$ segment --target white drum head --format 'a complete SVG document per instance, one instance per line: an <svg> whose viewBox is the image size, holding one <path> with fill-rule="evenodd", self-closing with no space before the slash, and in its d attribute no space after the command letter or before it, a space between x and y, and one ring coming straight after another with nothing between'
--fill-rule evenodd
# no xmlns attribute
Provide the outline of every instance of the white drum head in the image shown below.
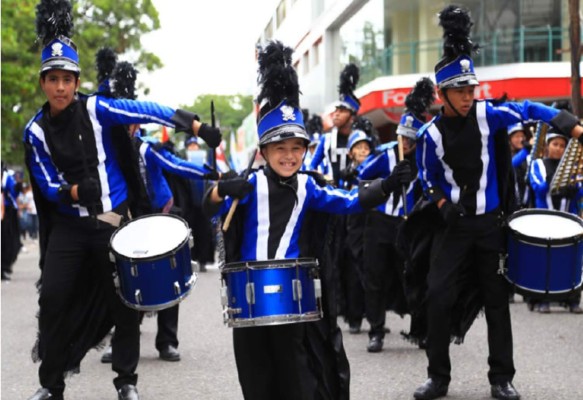
<svg viewBox="0 0 583 400"><path fill-rule="evenodd" d="M527 236L543 239L564 239L583 234L583 226L576 221L559 215L545 214L526 214L512 219L509 223L511 229Z"/></svg>
<svg viewBox="0 0 583 400"><path fill-rule="evenodd" d="M130 258L149 258L163 255L177 248L189 235L189 229L181 219L166 215L152 215L131 221L127 224L115 232L111 242L112 249L120 255Z"/></svg>

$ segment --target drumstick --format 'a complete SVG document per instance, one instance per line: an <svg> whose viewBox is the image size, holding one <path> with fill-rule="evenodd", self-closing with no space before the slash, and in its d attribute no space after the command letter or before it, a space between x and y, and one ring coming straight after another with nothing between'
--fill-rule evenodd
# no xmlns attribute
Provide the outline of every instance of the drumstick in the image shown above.
<svg viewBox="0 0 583 400"><path fill-rule="evenodd" d="M405 185L402 186L403 209L404 214L404 218L407 219L407 189ZM397 135L398 143L399 162L400 160L401 162L404 158L403 139L401 135Z"/></svg>
<svg viewBox="0 0 583 400"><path fill-rule="evenodd" d="M224 222L222 227L223 231L227 231L230 225L231 220L233 216L237 206L239 202L239 198L233 199L233 201ZM257 147L253 152L247 168L244 173L243 177L246 181L249 175L255 159L257 151Z"/></svg>

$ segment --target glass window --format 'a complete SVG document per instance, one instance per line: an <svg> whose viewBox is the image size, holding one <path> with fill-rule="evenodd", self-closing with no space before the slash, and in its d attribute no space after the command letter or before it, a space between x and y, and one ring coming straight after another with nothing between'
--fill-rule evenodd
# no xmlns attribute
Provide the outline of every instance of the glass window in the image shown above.
<svg viewBox="0 0 583 400"><path fill-rule="evenodd" d="M286 16L286 0L281 0L277 8L276 15L277 16L276 25L278 28L282 24Z"/></svg>

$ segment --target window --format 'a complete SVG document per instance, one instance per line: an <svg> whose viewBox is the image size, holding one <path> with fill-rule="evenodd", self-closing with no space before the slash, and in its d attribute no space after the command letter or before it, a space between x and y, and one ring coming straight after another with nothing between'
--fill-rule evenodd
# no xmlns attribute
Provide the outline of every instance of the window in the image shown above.
<svg viewBox="0 0 583 400"><path fill-rule="evenodd" d="M286 3L285 5L286 0L281 0L277 8L276 17L277 17L276 22L276 26L279 27L283 22L286 16Z"/></svg>

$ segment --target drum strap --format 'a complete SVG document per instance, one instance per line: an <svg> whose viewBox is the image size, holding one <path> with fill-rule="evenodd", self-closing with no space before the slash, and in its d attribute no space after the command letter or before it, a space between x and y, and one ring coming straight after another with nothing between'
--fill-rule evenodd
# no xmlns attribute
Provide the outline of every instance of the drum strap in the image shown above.
<svg viewBox="0 0 583 400"><path fill-rule="evenodd" d="M109 224L115 227L119 227L123 218L123 216L112 211L108 212L97 215L97 219Z"/></svg>

